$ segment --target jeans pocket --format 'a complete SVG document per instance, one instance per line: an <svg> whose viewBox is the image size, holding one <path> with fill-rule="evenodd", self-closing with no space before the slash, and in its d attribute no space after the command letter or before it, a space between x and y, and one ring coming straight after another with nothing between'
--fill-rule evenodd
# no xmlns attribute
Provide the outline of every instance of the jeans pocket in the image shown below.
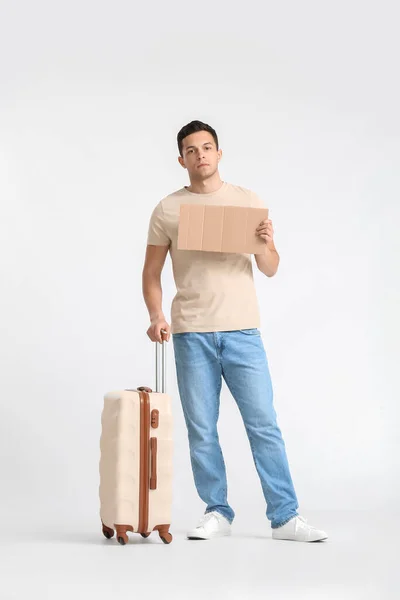
<svg viewBox="0 0 400 600"><path fill-rule="evenodd" d="M248 329L244 329L238 330L242 333L248 335L260 335L260 330L257 328L246 328Z"/></svg>

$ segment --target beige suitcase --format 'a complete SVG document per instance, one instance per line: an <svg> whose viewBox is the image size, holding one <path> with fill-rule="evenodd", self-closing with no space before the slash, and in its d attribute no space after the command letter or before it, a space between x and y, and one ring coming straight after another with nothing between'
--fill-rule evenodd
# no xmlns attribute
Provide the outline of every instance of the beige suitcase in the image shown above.
<svg viewBox="0 0 400 600"><path fill-rule="evenodd" d="M108 392L104 397L104 405L101 418L100 459L99 467L100 481L99 489L100 503L100 515L103 533L108 538L113 538L115 528L118 542L123 545L128 542L128 531L138 533L147 538L153 530L157 530L161 539L168 544L173 540L169 531L171 520L172 492L173 435L172 403L170 397L166 392L165 378L166 372L166 350L165 331L161 329L163 343L156 342L156 392L145 386L136 388ZM160 345L162 352L162 386L160 392L160 360L159 355Z"/></svg>

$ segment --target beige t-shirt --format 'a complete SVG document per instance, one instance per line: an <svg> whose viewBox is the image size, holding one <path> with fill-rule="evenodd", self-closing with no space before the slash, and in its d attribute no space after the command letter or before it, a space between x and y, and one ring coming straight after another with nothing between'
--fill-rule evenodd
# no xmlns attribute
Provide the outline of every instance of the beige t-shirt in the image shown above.
<svg viewBox="0 0 400 600"><path fill-rule="evenodd" d="M224 331L260 327L260 314L253 277L251 254L204 251L178 250L177 245L180 204L229 205L267 208L256 193L246 188L223 181L222 185L216 192L206 193L192 193L184 187L163 198L156 206L151 215L148 231L147 244L169 246L174 278L177 290L171 306L171 333Z"/></svg>

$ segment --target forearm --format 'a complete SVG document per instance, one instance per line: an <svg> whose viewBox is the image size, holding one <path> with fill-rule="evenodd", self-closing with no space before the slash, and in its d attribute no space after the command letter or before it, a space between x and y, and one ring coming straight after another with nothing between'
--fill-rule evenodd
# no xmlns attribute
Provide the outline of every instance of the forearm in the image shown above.
<svg viewBox="0 0 400 600"><path fill-rule="evenodd" d="M152 321L160 318L164 318L164 314L162 310L162 294L161 277L145 270L144 269L142 277L142 287L143 297L149 313L150 320Z"/></svg>
<svg viewBox="0 0 400 600"><path fill-rule="evenodd" d="M280 257L275 247L272 248L267 246L266 250L264 254L256 254L256 259L257 265L260 271L267 276L271 277L276 274L279 265Z"/></svg>

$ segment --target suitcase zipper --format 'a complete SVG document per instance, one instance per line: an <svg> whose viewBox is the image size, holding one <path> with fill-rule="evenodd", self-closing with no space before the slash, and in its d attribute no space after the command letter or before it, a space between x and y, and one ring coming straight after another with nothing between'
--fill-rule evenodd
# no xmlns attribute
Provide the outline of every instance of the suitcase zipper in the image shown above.
<svg viewBox="0 0 400 600"><path fill-rule="evenodd" d="M149 508L149 451L150 415L150 399L149 394L145 391L140 391L140 468L139 511L139 517L138 532L143 533L147 533Z"/></svg>

